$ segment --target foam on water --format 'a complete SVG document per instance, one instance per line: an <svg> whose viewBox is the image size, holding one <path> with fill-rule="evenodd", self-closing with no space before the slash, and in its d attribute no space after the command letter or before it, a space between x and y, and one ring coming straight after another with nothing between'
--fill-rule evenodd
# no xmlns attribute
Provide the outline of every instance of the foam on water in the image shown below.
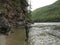
<svg viewBox="0 0 60 45"><path fill-rule="evenodd" d="M42 27L33 27L30 29L30 33L29 33L29 42L30 42L30 45L60 45L60 37L59 36L60 36L60 31L59 30L53 30L53 29L57 23L56 24L54 23L54 24L51 24L52 23L48 24L49 26L44 26L44 24L43 25L41 24L40 25L42 25ZM47 24L46 22L45 25ZM38 25L37 23L36 25ZM50 24L52 25L50 26ZM54 26L53 26L54 25ZM58 38L59 37L59 38Z"/></svg>

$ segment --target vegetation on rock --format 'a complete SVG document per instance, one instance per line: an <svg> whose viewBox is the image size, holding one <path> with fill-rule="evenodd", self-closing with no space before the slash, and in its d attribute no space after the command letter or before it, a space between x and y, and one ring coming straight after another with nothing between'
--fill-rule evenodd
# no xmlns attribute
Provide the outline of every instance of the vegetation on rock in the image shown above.
<svg viewBox="0 0 60 45"><path fill-rule="evenodd" d="M28 9L27 8L29 5L27 1L29 0L0 0L0 12L4 13L4 16L8 21L10 25L15 26L19 25L24 23L26 19L25 18L29 19L27 18L29 17L25 17L28 15Z"/></svg>

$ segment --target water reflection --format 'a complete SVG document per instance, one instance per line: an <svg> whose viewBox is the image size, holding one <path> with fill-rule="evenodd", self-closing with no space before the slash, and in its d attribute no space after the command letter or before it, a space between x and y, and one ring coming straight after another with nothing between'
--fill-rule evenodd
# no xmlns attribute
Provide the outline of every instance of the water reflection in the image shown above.
<svg viewBox="0 0 60 45"><path fill-rule="evenodd" d="M30 45L60 45L60 30L59 26L60 28L60 23L36 23L34 24L33 24L31 29L30 30L29 36L30 38L29 39Z"/></svg>

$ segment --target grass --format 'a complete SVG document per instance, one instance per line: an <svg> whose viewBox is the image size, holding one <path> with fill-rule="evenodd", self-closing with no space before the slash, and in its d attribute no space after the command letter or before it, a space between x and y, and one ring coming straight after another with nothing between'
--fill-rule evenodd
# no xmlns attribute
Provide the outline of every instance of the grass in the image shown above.
<svg viewBox="0 0 60 45"><path fill-rule="evenodd" d="M21 29L15 29L15 33L14 34L10 34L12 35L8 37L8 43L7 41L8 44L6 45L24 45L26 43L26 45L29 45L25 42L25 29L23 28L19 28Z"/></svg>

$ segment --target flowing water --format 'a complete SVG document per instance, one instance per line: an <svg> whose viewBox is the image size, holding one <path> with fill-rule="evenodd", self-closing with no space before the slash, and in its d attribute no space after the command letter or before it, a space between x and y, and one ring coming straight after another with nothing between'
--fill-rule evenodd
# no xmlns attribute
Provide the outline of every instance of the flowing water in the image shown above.
<svg viewBox="0 0 60 45"><path fill-rule="evenodd" d="M29 39L30 45L60 45L60 23L35 23L31 25L32 27L30 30L29 35Z"/></svg>
<svg viewBox="0 0 60 45"><path fill-rule="evenodd" d="M4 35L0 35L0 45L6 45L6 36Z"/></svg>

